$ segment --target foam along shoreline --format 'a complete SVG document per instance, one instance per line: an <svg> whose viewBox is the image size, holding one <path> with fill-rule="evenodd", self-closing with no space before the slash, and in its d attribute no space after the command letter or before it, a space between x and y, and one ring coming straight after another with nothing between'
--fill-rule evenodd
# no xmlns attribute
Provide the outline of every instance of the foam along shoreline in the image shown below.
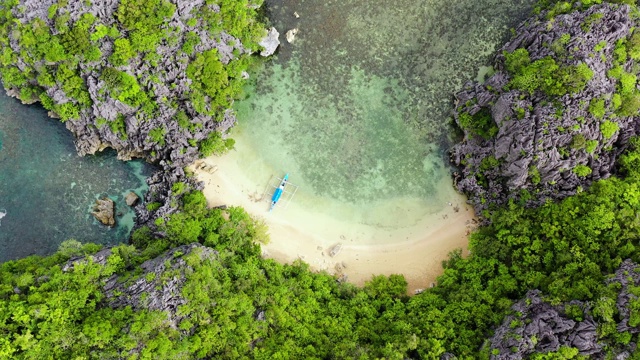
<svg viewBox="0 0 640 360"><path fill-rule="evenodd" d="M262 246L264 256L285 263L300 259L307 263L315 270L325 270L332 274L347 274L347 281L361 286L374 275L404 274L409 284L409 292L428 287L442 272L441 263L453 249L461 248L466 255L468 231L473 227L475 217L472 208L465 205L465 198L452 190L444 193L451 205L439 206L442 210L422 215L410 199L399 199L396 205L375 205L364 214L344 205L333 204L300 192L286 208L276 208L272 213L268 212L269 200L261 197L273 172L257 160L248 163L236 150L222 157L211 157L197 162L190 168L205 185L203 192L210 206L241 206L252 215L262 218L269 227L270 243ZM334 257L329 253L337 244L341 244L340 250Z"/></svg>

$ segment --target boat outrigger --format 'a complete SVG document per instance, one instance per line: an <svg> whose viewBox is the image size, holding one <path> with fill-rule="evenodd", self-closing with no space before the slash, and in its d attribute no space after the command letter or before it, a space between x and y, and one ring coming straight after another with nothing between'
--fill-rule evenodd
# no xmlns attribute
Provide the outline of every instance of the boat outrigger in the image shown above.
<svg viewBox="0 0 640 360"><path fill-rule="evenodd" d="M281 197L288 180L288 172L283 178L279 186L275 191L272 197L271 201L271 205L269 211L270 213L276 205L280 199Z"/></svg>
<svg viewBox="0 0 640 360"><path fill-rule="evenodd" d="M288 172L283 178L273 177L272 178L263 195L263 198L266 198L266 195L269 191L269 189L274 189L271 198L271 202L269 212L273 211L273 210L277 205L282 204L281 200L283 200L285 204L284 203L285 208L289 203L297 191L297 186L290 183L288 179L290 178ZM289 191L290 187L293 190ZM278 182L274 182L275 179Z"/></svg>

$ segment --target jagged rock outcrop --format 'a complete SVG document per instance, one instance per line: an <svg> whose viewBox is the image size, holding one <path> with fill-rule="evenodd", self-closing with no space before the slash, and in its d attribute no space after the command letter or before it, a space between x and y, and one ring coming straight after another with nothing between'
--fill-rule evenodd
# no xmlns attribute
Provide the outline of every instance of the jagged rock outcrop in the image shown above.
<svg viewBox="0 0 640 360"><path fill-rule="evenodd" d="M578 349L579 353L592 359L605 359L608 353L617 355L616 359L628 359L638 344L630 342L624 347L614 346L599 337L597 330L601 324L593 317L593 306L592 302L572 301L554 306L549 303L537 289L528 292L524 298L511 307L514 313L506 317L501 326L496 329L494 335L489 341L492 359L510 360L523 359L535 353L557 352L561 347ZM640 303L640 298L634 293L640 284L640 267L631 260L625 260L613 276L606 283L618 283L620 288L615 304L618 314L617 318L612 317L609 321L617 321L616 328L619 333L626 332L633 334L640 333L637 314L633 314ZM573 319L567 314L570 307L578 309L582 314L580 319Z"/></svg>
<svg viewBox="0 0 640 360"><path fill-rule="evenodd" d="M494 350L494 359L522 359L531 354L538 353L554 352L559 350L561 346L577 348L582 355L601 354L603 346L598 343L598 336L596 332L597 325L591 316L587 315L583 321L577 321L569 318L564 311L565 305L553 306L543 300L540 291L534 290L528 292L525 298L514 305L511 309L519 315L509 316L497 330L490 342L491 349ZM578 301L573 301L566 305L578 306L584 310L588 305Z"/></svg>
<svg viewBox="0 0 640 360"><path fill-rule="evenodd" d="M495 74L482 83L470 82L456 96L455 120L463 128L465 135L463 142L455 146L451 154L452 162L462 169L456 180L457 188L468 195L478 214L493 204L505 204L509 199L520 200L531 206L538 206L548 199L562 199L588 187L594 181L608 177L615 169L616 160L625 149L630 138L638 133L638 116L622 116L618 110L621 83L610 71L618 60L623 71L635 74L635 61L628 57L621 59L619 41L626 41L640 24L630 13L629 6L604 3L582 11L574 11L548 19L546 12L527 20L516 29L514 37L498 51L495 61ZM554 96L538 90L532 93L519 89L511 83L513 77L506 68L504 52L510 53L521 48L528 50L531 62L549 57L555 60L559 66L587 65L593 75L584 88L577 92ZM496 128L495 135L482 137L465 128L469 116L475 119L490 116ZM596 110L598 100L603 102L603 114Z"/></svg>
<svg viewBox="0 0 640 360"><path fill-rule="evenodd" d="M137 194L133 192L129 192L125 197L125 201L128 206L135 206L139 200L140 199L138 195Z"/></svg>
<svg viewBox="0 0 640 360"><path fill-rule="evenodd" d="M279 32L273 27L268 30L267 36L260 41L259 45L265 49L259 55L266 57L274 54L277 48L280 44L279 37Z"/></svg>
<svg viewBox="0 0 640 360"><path fill-rule="evenodd" d="M121 0L108 0L88 2L47 0L20 0L0 17L4 30L12 35L3 47L4 53L12 59L2 63L2 74L14 74L18 81L3 81L8 94L19 98L26 103L41 101L50 111L50 116L64 119L67 129L74 134L78 155L93 154L107 148L116 149L119 159L144 158L161 166L161 172L151 178L151 189L145 198L146 203L170 198L170 183L160 183L166 180L182 181L196 189L194 181L185 179L182 169L200 156L201 145L216 131L224 133L235 124L235 113L229 109L233 101L231 88L239 86L235 82L248 77L238 59L260 49L246 47L240 38L244 32L258 33L259 29L220 29L215 27L225 23L220 5L202 0L173 0L149 3L153 11L124 6ZM213 90L204 91L194 78L205 76L216 71L204 68L191 71L199 75L188 76L188 66L198 62L198 57L208 56L207 64L221 65L219 84L214 85L221 95L213 94ZM36 41L24 41L25 35L36 29L47 28L53 48ZM278 45L278 33L273 29L264 37L265 52L272 53ZM151 26L153 35L140 30L145 20L154 16L160 16ZM137 207L147 221L152 218L142 204ZM72 53L75 45L85 47L93 52ZM260 2L249 1L247 8L255 10ZM148 41L153 42L153 50L144 50ZM158 216L175 211L162 208ZM148 11L141 19L137 11Z"/></svg>
<svg viewBox="0 0 640 360"><path fill-rule="evenodd" d="M621 289L616 300L616 306L621 320L616 327L619 332L628 332L632 334L640 333L637 310L640 303L640 299L637 288L640 284L640 267L635 263L630 260L626 260L616 272L613 278L609 279L607 283L616 283L620 284Z"/></svg>
<svg viewBox="0 0 640 360"><path fill-rule="evenodd" d="M89 257L93 263L102 265L106 265L108 259L112 252L111 248L108 247L101 250L90 256ZM62 271L67 272L73 270L74 266L79 263L88 261L88 257L81 256L79 257L73 257L62 267Z"/></svg>
<svg viewBox="0 0 640 360"><path fill-rule="evenodd" d="M115 227L115 205L114 201L106 197L96 200L91 213L95 218L103 224L111 227Z"/></svg>
<svg viewBox="0 0 640 360"><path fill-rule="evenodd" d="M187 303L181 292L183 286L187 279L185 274L192 270L183 257L195 252L201 260L213 260L217 254L216 250L197 244L190 244L173 248L162 255L147 261L140 265L140 275L133 279L125 278L115 275L109 278L104 286L108 305L115 308L130 307L135 310L147 309L166 312L170 325L176 329L183 317L178 312L179 307Z"/></svg>
<svg viewBox="0 0 640 360"><path fill-rule="evenodd" d="M209 33L204 26L196 25L202 21L198 15L204 11L220 11L219 5L207 5L204 0L187 1L174 0L175 11L171 17L166 19L161 28L172 29L175 40L162 40L154 51L158 56L151 62L142 51L130 58L125 65L117 66L117 70L135 76L140 86L140 91L146 93L157 106L154 112L145 111L141 106L133 106L112 93L104 79L104 69L113 65L107 60L114 52L114 39L107 35L98 41L98 47L102 54L99 60L78 63L80 75L85 82L92 106L80 111L79 118L66 122L66 126L75 136L76 149L80 155L91 154L109 147L117 149L119 159L126 160L143 157L153 161L164 159L170 160L175 166L185 166L198 157L197 143L205 139L213 131L225 131L235 123L234 113L229 111L219 118L199 112L189 100L192 80L188 78L186 70L196 54L215 49L221 62L227 64L242 55L250 52L238 39L224 32L217 34ZM68 14L70 24L80 19L83 14L90 13L96 17L96 24L117 25L116 18L119 1L113 0L94 2L87 6L80 2L59 3L53 0L38 1L24 0L12 10L15 21L25 24L37 19L48 25L54 35L59 34L60 24L56 25L56 19L63 14ZM63 84L57 82L52 84L34 84L45 89L47 95L55 104L75 103L75 99L65 91ZM13 38L9 45L12 51L19 55L22 43ZM187 34L192 37L196 36L192 52L183 51L185 44L189 40ZM163 129L163 141L157 141L150 133L155 129ZM23 71L32 71L30 65L18 61L18 67ZM7 93L19 96L20 90L8 86ZM180 125L177 119L183 112L187 117L186 123ZM49 11L55 3L57 17L51 17ZM126 37L132 33L121 28L120 32ZM36 67L47 64L42 60ZM232 78L241 74L228 74ZM89 32L96 32L91 26ZM196 21L195 27L191 21Z"/></svg>

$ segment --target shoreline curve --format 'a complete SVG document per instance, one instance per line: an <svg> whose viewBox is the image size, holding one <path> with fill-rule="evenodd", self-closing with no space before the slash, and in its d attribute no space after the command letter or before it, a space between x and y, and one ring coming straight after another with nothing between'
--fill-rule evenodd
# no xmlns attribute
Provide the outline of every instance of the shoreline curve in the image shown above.
<svg viewBox="0 0 640 360"><path fill-rule="evenodd" d="M410 294L430 286L443 271L441 263L453 249L462 248L463 254L467 254L468 234L475 226L475 215L471 206L466 204L462 195L452 199L458 206L445 206L442 210L425 215L414 223L400 228L363 223L358 223L311 209L294 201L285 209L277 209L269 214L267 200L260 198L269 179L252 180L243 171L248 165L233 152L222 156L214 156L200 160L189 167L199 181L204 183L203 192L210 206L241 206L250 214L263 220L268 225L270 240L268 244L261 244L263 256L284 263L290 263L299 259L310 265L311 269L337 275L346 275L346 281L361 286L375 275L401 274L405 276ZM332 257L330 252L337 244L341 244L340 251Z"/></svg>

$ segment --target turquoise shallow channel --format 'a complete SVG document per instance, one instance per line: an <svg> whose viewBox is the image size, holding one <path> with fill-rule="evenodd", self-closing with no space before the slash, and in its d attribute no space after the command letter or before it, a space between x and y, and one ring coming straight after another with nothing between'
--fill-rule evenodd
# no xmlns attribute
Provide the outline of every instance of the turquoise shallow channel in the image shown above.
<svg viewBox="0 0 640 360"><path fill-rule="evenodd" d="M116 159L115 152L109 151L93 156L79 157L76 153L71 134L62 123L47 116L47 112L39 105L24 105L0 91L0 209L6 209L7 213L0 221L0 262L35 254L45 255L54 252L62 241L73 238L83 242L94 242L104 244L115 244L127 240L134 221L135 212L124 203L124 196L132 190L142 197L147 188L145 178L151 173L151 168L140 161L123 162ZM90 213L92 205L97 197L107 196L116 201L118 226L109 228L98 223Z"/></svg>
<svg viewBox="0 0 640 360"><path fill-rule="evenodd" d="M266 0L267 15L281 35L281 44L275 56L265 64L251 80L243 100L236 102L239 124L232 135L238 139L238 147L251 147L276 174L289 172L302 191L348 204L365 206L374 201L393 201L398 198L420 199L433 212L447 205L447 199L439 197L444 187L451 187L451 171L447 158L454 131L451 125L452 95L466 80L485 77L491 70L485 66L497 49L510 35L509 28L515 26L530 11L533 1L510 0L500 1L426 1L404 0L393 1L349 0ZM287 30L299 29L292 43L285 40Z"/></svg>

